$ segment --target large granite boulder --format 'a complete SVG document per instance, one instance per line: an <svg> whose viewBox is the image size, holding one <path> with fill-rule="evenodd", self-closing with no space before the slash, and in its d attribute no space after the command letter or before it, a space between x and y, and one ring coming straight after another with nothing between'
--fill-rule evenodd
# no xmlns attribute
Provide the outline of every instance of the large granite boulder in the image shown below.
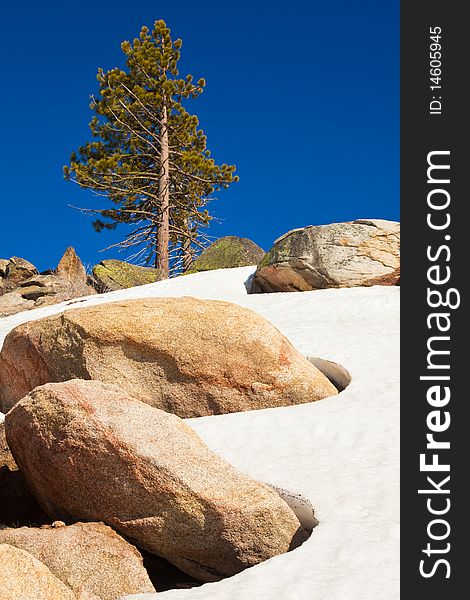
<svg viewBox="0 0 470 600"><path fill-rule="evenodd" d="M241 267L245 266L256 265L261 261L265 254L264 250L251 240L234 236L227 236L217 240L204 250L200 256L195 260L190 269L190 273L217 269Z"/></svg>
<svg viewBox="0 0 470 600"><path fill-rule="evenodd" d="M41 562L27 552L7 544L0 544L0 592L2 600L85 600L85 596L77 597L74 592L53 575L51 571Z"/></svg>
<svg viewBox="0 0 470 600"><path fill-rule="evenodd" d="M185 298L144 298L73 309L53 316L19 325L7 335L0 356L0 408L5 412L38 385L77 378L99 380L118 385L130 394L146 403L184 418L304 403L337 394L337 390L324 375L296 350L292 345L273 325L253 311L227 302Z"/></svg>
<svg viewBox="0 0 470 600"><path fill-rule="evenodd" d="M130 288L137 286L153 283L163 279L162 275L159 270L154 268L138 266L119 260L104 260L93 267L93 272L94 284L98 292L111 291Z"/></svg>
<svg viewBox="0 0 470 600"><path fill-rule="evenodd" d="M76 523L69 526L53 526L38 528L23 527L0 530L0 544L7 544L26 551L47 566L54 575L77 594L86 591L100 600L119 600L123 595L156 592L143 565L142 557L135 547L131 545L109 527L101 523Z"/></svg>
<svg viewBox="0 0 470 600"><path fill-rule="evenodd" d="M0 421L0 525L13 526L17 526L23 524L34 524L39 525L47 522L48 518L40 506L28 487L22 473L19 470L13 457L6 441L4 423Z"/></svg>
<svg viewBox="0 0 470 600"><path fill-rule="evenodd" d="M144 404L114 386L95 381L72 380L64 383L46 385L35 389L6 415L5 424L8 443L17 462L42 506L51 517L65 521L77 519L106 522L137 545L165 559L201 581L216 581L299 545L307 536L294 513L273 489L244 475L208 448L195 432L178 417Z"/></svg>
<svg viewBox="0 0 470 600"><path fill-rule="evenodd" d="M400 226L398 222L382 220L357 220L352 222L338 223L329 225L311 226L291 231L278 239L258 266L252 282L252 293L270 292L301 291L328 288L381 285L395 285L399 282L400 270Z"/></svg>

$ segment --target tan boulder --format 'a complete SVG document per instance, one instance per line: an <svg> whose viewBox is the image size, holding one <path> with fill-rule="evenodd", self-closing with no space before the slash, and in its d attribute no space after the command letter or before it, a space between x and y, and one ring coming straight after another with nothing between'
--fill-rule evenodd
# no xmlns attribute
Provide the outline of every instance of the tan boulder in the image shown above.
<svg viewBox="0 0 470 600"><path fill-rule="evenodd" d="M73 591L56 578L46 566L26 551L14 547L6 544L0 544L0 594L2 600L79 600Z"/></svg>
<svg viewBox="0 0 470 600"><path fill-rule="evenodd" d="M116 384L141 401L184 418L304 403L335 395L337 390L324 375L296 350L288 340L269 322L251 310L227 302L182 298L148 298L106 304L71 310L43 319L22 324L7 335L0 356L0 406L4 412L38 385L72 379L94 379Z"/></svg>
<svg viewBox="0 0 470 600"><path fill-rule="evenodd" d="M8 544L28 552L48 567L53 575L78 594L85 591L101 600L118 600L122 595L156 592L143 565L142 557L138 551L110 528L102 523L77 523L69 526L34 528L25 527L0 530L0 544Z"/></svg>
<svg viewBox="0 0 470 600"><path fill-rule="evenodd" d="M165 559L201 581L216 581L290 549L306 539L306 534L294 513L273 489L244 475L208 448L195 432L178 417L151 407L131 397L117 387L95 381L72 380L64 383L43 385L19 402L6 416L5 424L8 443L16 460L41 504L51 517L66 521L76 519L106 522L137 545Z"/></svg>

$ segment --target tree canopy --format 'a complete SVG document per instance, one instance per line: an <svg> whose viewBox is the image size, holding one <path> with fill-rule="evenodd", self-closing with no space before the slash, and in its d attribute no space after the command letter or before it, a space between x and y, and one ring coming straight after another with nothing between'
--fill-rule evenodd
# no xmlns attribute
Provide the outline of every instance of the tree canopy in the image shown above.
<svg viewBox="0 0 470 600"><path fill-rule="evenodd" d="M96 230L114 229L120 222L131 226L124 238L116 245L132 252L130 258L142 263L156 265L164 276L189 269L194 257L208 239L204 231L212 218L207 207L214 194L238 179L233 165L217 165L207 147L207 141L196 116L189 113L183 105L189 100L197 98L204 90L205 82L202 78L195 82L192 75L179 76L178 65L182 43L180 39L173 40L169 29L163 20L155 21L153 30L142 27L139 37L120 45L126 57L126 69L114 68L106 72L101 67L98 71L99 95L91 99L90 107L95 113L90 124L93 139L71 154L70 165L64 167L65 177L109 199L112 203L107 208L91 210L99 217L92 223Z"/></svg>

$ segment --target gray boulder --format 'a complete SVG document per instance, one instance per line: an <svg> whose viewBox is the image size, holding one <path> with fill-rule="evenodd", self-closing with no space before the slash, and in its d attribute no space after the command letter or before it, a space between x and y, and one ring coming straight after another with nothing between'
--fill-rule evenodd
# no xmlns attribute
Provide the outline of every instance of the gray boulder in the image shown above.
<svg viewBox="0 0 470 600"><path fill-rule="evenodd" d="M307 227L290 231L277 240L258 266L252 281L251 293L295 291L307 291L317 289L380 285L398 285L400 273L400 226L398 222L382 220L357 220L349 222Z"/></svg>

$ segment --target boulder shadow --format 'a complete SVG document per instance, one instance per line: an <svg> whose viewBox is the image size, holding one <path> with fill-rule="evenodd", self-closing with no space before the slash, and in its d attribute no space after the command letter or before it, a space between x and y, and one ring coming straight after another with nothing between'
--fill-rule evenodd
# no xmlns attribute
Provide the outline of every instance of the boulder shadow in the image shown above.
<svg viewBox="0 0 470 600"><path fill-rule="evenodd" d="M307 360L311 363L328 378L331 383L337 388L338 392L342 392L351 382L351 376L347 370L341 365L332 361L316 357L307 357Z"/></svg>

